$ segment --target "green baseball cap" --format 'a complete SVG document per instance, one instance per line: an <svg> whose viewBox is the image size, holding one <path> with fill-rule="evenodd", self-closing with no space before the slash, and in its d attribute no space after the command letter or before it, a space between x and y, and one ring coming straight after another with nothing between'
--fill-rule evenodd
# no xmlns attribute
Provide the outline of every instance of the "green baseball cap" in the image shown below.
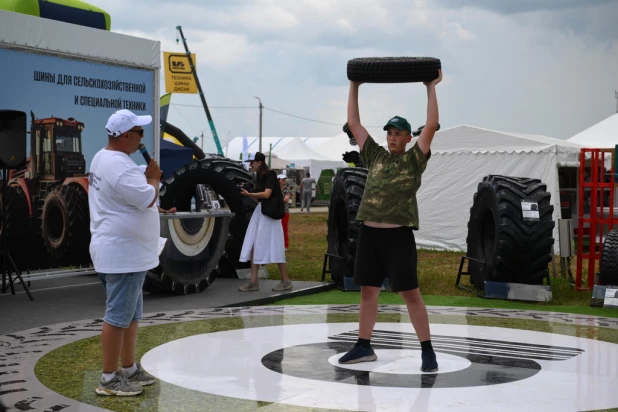
<svg viewBox="0 0 618 412"><path fill-rule="evenodd" d="M394 116L394 117L390 119L384 127L383 130L387 130L389 126L392 126L400 130L405 130L411 133L411 126L409 122L404 118L399 116Z"/></svg>

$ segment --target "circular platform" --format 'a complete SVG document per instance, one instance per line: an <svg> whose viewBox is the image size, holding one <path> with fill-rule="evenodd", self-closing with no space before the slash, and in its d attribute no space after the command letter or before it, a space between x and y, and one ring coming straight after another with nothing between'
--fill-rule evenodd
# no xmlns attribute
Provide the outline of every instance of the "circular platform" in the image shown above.
<svg viewBox="0 0 618 412"><path fill-rule="evenodd" d="M20 410L59 410L68 411L111 410L196 410L240 411L261 409L294 411L316 410L441 410L562 411L618 408L618 319L535 311L441 307L429 307L433 346L441 369L435 373L420 373L420 345L403 306L382 306L371 342L379 359L373 362L342 366L337 360L357 341L358 305L331 306L279 306L215 309L147 314L141 326L137 354L144 368L159 379L141 395L133 398L99 397L93 393L101 373L100 340L101 319L89 320L34 329L0 337L0 399L6 406Z"/></svg>

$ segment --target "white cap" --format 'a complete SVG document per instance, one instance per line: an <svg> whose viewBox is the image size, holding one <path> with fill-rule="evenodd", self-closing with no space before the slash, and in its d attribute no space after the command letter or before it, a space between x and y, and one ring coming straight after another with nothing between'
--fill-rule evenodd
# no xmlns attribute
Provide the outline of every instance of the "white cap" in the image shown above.
<svg viewBox="0 0 618 412"><path fill-rule="evenodd" d="M287 179L287 176L284 174L280 174L276 177L279 179Z"/></svg>
<svg viewBox="0 0 618 412"><path fill-rule="evenodd" d="M113 113L109 118L106 127L109 135L118 136L128 131L136 126L142 126L150 124L153 118L149 115L138 116L126 109L122 109Z"/></svg>

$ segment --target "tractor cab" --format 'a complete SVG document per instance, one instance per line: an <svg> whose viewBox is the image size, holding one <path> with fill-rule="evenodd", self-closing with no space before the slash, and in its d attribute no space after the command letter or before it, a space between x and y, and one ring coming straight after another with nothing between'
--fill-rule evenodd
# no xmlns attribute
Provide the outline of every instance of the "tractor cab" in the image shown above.
<svg viewBox="0 0 618 412"><path fill-rule="evenodd" d="M82 150L81 133L85 125L72 118L64 119L53 117L35 120L33 116L30 138L31 151L28 172L31 179L38 178L42 180L62 180L69 177L85 176L86 163Z"/></svg>

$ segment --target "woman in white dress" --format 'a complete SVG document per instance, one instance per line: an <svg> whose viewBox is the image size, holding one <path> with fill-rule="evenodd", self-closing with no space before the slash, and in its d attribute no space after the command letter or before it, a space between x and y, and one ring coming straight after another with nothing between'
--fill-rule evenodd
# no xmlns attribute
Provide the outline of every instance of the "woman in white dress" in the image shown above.
<svg viewBox="0 0 618 412"><path fill-rule="evenodd" d="M278 182L275 172L270 170L266 164L264 153L256 152L254 159L248 160L250 168L257 176L257 183L253 194L241 188L241 195L250 197L258 202L247 229L239 261L244 262L251 261L251 279L249 283L238 288L240 292L259 291L258 276L259 265L272 264L277 263L281 276L281 282L273 287L273 291L283 291L293 289L292 284L288 276L286 261L283 228L280 220L274 219L263 214L261 210L261 201L270 197Z"/></svg>

